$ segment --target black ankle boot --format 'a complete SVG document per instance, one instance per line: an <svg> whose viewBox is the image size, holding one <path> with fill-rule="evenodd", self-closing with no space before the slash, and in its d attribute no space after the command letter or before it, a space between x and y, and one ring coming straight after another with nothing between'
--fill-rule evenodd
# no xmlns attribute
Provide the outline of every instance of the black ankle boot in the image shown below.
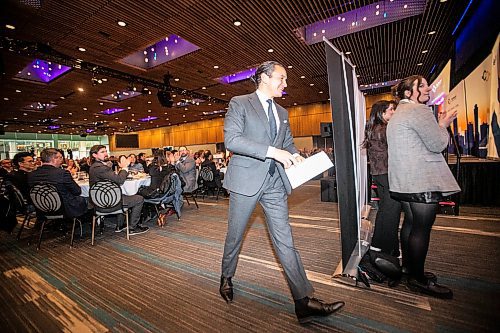
<svg viewBox="0 0 500 333"><path fill-rule="evenodd" d="M228 303L231 303L233 300L233 285L231 279L232 278L226 278L223 276L221 276L220 286L219 290L220 294L224 300Z"/></svg>

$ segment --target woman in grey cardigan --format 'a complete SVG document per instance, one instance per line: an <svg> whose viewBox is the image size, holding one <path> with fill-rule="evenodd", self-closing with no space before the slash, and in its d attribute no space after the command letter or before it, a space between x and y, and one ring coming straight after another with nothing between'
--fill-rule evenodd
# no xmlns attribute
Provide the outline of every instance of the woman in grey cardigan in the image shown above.
<svg viewBox="0 0 500 333"><path fill-rule="evenodd" d="M402 265L409 275L408 284L410 288L435 297L451 299L453 295L450 289L436 283L435 274L423 272L429 244L431 229L435 220L438 204L444 197L461 191L441 153L447 146L449 138L447 128L456 117L456 111L440 113L437 122L431 109L425 105L429 99L430 88L423 77L416 75L404 79L397 85L393 89L394 94L400 101L396 111L387 127L388 153L388 171L391 196L396 199L401 201L405 216L401 232Z"/></svg>

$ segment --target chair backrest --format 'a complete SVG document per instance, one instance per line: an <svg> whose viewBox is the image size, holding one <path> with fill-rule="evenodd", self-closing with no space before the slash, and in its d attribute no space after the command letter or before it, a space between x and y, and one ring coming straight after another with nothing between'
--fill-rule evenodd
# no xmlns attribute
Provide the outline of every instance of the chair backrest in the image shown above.
<svg viewBox="0 0 500 333"><path fill-rule="evenodd" d="M213 173L210 167L206 166L202 168L199 175L203 181L205 181L209 182L213 181L214 177Z"/></svg>
<svg viewBox="0 0 500 333"><path fill-rule="evenodd" d="M36 209L43 214L47 216L64 215L64 209L62 200L55 186L51 184L45 183L38 183L33 186L30 191L30 197Z"/></svg>
<svg viewBox="0 0 500 333"><path fill-rule="evenodd" d="M177 173L173 173L169 175L170 179L170 185L166 192L164 192L168 195L174 195L178 186L181 182L180 177Z"/></svg>
<svg viewBox="0 0 500 333"><path fill-rule="evenodd" d="M96 208L97 210L102 209L118 209L122 207L122 194L121 187L116 183L109 180L106 180L97 182L90 187L89 192L89 197L92 203Z"/></svg>

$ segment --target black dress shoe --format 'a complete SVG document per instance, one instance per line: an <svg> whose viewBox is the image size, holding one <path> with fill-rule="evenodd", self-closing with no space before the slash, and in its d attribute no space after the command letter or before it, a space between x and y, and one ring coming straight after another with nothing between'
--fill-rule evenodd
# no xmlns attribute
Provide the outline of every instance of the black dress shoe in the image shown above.
<svg viewBox="0 0 500 333"><path fill-rule="evenodd" d="M427 280L427 283L423 283L413 278L408 278L408 285L411 290L423 293L424 294L438 298L445 299L453 299L453 293L448 287L440 285L435 282L431 280Z"/></svg>
<svg viewBox="0 0 500 333"><path fill-rule="evenodd" d="M223 276L221 276L220 288L219 289L220 294L224 300L228 303L231 303L233 300L233 285L231 279L232 278L226 278Z"/></svg>
<svg viewBox="0 0 500 333"><path fill-rule="evenodd" d="M311 322L312 320L332 314L342 308L346 304L342 301L331 303L324 303L323 301L313 298L306 297L302 299L295 301L295 312L297 317L300 324L305 324Z"/></svg>
<svg viewBox="0 0 500 333"><path fill-rule="evenodd" d="M434 273L430 272L424 272L424 278L435 283L437 282L437 277ZM409 272L407 268L403 266L402 269L403 278L404 277L409 278Z"/></svg>

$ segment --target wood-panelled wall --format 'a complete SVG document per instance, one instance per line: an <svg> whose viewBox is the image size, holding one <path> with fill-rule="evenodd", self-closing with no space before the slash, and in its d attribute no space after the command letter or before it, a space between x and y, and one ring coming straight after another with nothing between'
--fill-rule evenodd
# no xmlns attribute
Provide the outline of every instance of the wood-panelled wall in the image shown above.
<svg viewBox="0 0 500 333"><path fill-rule="evenodd" d="M165 127L147 130L139 131L139 149L146 149L156 147L170 146L193 145L209 143L224 142L223 131L224 118L207 120L175 126ZM320 135L320 122L332 122L332 117L329 103L314 104L292 107L288 109L292 134L296 137L302 137ZM116 149L116 142L114 134L110 138L110 151L120 151L120 149Z"/></svg>
<svg viewBox="0 0 500 333"><path fill-rule="evenodd" d="M211 143L224 142L223 131L224 120L222 117L216 119L200 121L198 122L154 129L139 131L139 149L145 149L157 147L170 146L179 147L177 146L201 145ZM320 135L320 122L332 122L332 116L329 102L291 107L288 109L292 133L294 137L310 137ZM386 94L370 95L365 96L366 100L367 118L368 118L373 104L379 100L394 100L393 96L389 93ZM121 151L116 148L114 135L110 137L110 151Z"/></svg>

